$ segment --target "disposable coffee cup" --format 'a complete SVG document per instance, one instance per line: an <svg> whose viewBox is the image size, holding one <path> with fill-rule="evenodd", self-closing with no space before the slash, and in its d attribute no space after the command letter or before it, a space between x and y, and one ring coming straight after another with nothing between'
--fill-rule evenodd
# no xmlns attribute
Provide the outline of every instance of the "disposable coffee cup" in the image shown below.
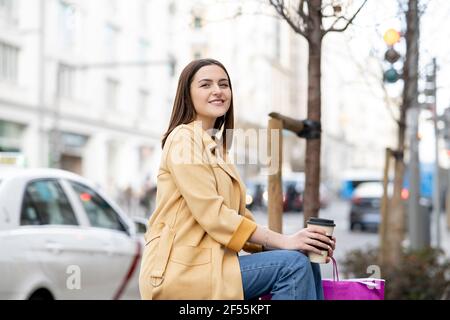
<svg viewBox="0 0 450 320"><path fill-rule="evenodd" d="M312 217L307 222L307 227L312 226L314 226L322 229L326 232L326 236L330 239L332 239L332 235L334 230L335 225L334 220L324 219ZM315 247L321 251L321 255L318 254L314 252L308 252L308 256L311 262L318 263L326 263L326 262L328 255L328 251L321 247Z"/></svg>

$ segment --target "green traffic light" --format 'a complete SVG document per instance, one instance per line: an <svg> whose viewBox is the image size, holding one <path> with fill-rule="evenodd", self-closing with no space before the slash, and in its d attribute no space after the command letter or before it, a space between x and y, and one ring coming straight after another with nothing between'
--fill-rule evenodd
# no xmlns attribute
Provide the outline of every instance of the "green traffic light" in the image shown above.
<svg viewBox="0 0 450 320"><path fill-rule="evenodd" d="M391 66L391 68L385 71L384 74L384 81L390 83L394 83L399 80L400 76L398 72L393 68Z"/></svg>

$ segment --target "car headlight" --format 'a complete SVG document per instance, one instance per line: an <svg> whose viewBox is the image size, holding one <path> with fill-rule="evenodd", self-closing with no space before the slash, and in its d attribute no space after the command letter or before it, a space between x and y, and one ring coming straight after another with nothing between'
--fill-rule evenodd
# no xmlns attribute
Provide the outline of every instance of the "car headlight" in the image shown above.
<svg viewBox="0 0 450 320"><path fill-rule="evenodd" d="M246 205L250 205L253 201L253 197L252 196L247 194L246 197Z"/></svg>

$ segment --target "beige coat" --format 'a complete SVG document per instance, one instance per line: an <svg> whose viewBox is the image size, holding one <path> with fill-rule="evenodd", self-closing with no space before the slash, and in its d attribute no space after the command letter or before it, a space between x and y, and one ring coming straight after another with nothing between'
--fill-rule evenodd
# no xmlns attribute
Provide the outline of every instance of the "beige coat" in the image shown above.
<svg viewBox="0 0 450 320"><path fill-rule="evenodd" d="M158 173L156 207L150 219L141 266L139 284L142 299L243 299L242 281L237 253L242 249L250 252L261 251L261 246L246 242L256 228L253 216L246 208L245 202L246 190L234 165L227 161L220 161L221 157L214 151L217 144L201 127L197 121L184 125L178 125L167 138L162 154L160 168Z"/></svg>

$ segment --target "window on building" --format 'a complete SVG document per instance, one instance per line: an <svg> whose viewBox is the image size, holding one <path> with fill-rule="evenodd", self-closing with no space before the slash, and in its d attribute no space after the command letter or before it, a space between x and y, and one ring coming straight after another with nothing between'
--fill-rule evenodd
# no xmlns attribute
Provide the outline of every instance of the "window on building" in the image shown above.
<svg viewBox="0 0 450 320"><path fill-rule="evenodd" d="M176 11L176 5L174 0L173 0L169 2L168 9L170 15L175 15Z"/></svg>
<svg viewBox="0 0 450 320"><path fill-rule="evenodd" d="M106 56L110 61L117 61L118 42L119 40L120 30L117 26L113 25L115 24L107 23L105 27L105 34Z"/></svg>
<svg viewBox="0 0 450 320"><path fill-rule="evenodd" d="M18 75L18 60L19 50L17 47L4 43L0 42L0 80L16 83Z"/></svg>
<svg viewBox="0 0 450 320"><path fill-rule="evenodd" d="M197 15L195 16L194 17L194 28L197 29L201 29L202 27L203 21L201 17Z"/></svg>
<svg viewBox="0 0 450 320"><path fill-rule="evenodd" d="M148 4L148 0L139 0L138 11L139 23L140 27L144 30L141 30L145 32L148 30L146 30L148 26L148 10L149 6Z"/></svg>
<svg viewBox="0 0 450 320"><path fill-rule="evenodd" d="M20 152L22 145L22 140L25 127L24 125L16 123L0 120L0 152Z"/></svg>
<svg viewBox="0 0 450 320"><path fill-rule="evenodd" d="M149 92L146 90L141 89L140 91L139 89L138 106L138 115L141 116L147 114L147 110L149 101Z"/></svg>
<svg viewBox="0 0 450 320"><path fill-rule="evenodd" d="M144 39L140 39L139 41L138 56L138 61L141 62L147 62L149 59L149 48L150 46L148 41ZM148 65L143 64L140 68L140 72L141 80L146 80L148 75Z"/></svg>
<svg viewBox="0 0 450 320"><path fill-rule="evenodd" d="M17 14L17 8L18 0L0 0L0 21L3 20L6 24L11 25L17 25L18 21Z"/></svg>
<svg viewBox="0 0 450 320"><path fill-rule="evenodd" d="M59 2L58 15L58 19L59 41L63 49L72 49L75 44L75 6L64 1L60 0Z"/></svg>
<svg viewBox="0 0 450 320"><path fill-rule="evenodd" d="M194 59L201 59L202 55L200 51L194 51Z"/></svg>
<svg viewBox="0 0 450 320"><path fill-rule="evenodd" d="M106 81L106 96L105 98L106 104L105 108L113 110L117 110L118 106L118 102L120 83L116 79L108 78Z"/></svg>
<svg viewBox="0 0 450 320"><path fill-rule="evenodd" d="M60 64L59 67L59 96L62 97L68 98L72 98L74 97L75 85L75 68L69 65L64 64Z"/></svg>
<svg viewBox="0 0 450 320"><path fill-rule="evenodd" d="M67 197L59 184L56 180L37 180L27 185L23 202L21 216L21 225L78 225L76 217Z"/></svg>

